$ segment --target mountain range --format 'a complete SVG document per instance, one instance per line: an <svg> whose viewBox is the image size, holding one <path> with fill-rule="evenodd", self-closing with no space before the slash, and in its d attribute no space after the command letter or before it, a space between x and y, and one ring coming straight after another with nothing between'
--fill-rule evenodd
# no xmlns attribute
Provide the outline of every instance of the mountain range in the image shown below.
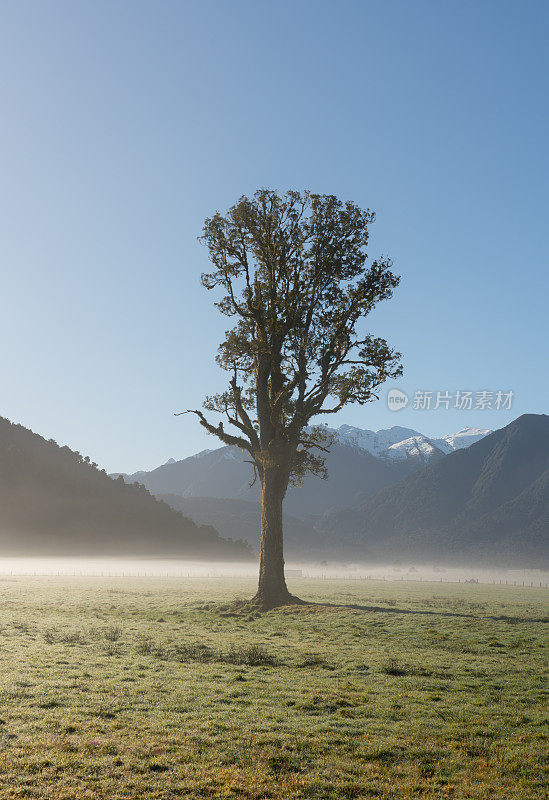
<svg viewBox="0 0 549 800"><path fill-rule="evenodd" d="M489 429L467 427L462 429L455 434L450 434L440 438L428 437L412 429L397 426L376 431L343 425L336 429L329 429L335 436L338 442L366 450L375 456L391 460L402 460L408 458L418 459L421 463L430 461L439 454L446 454L469 446L489 433Z"/></svg>
<svg viewBox="0 0 549 800"><path fill-rule="evenodd" d="M524 415L500 430L466 429L438 440L399 426L378 432L343 426L333 432L335 441L327 458L328 481L312 476L288 494L285 509L286 552L289 557L367 561L434 561L541 567L549 566L549 415ZM260 519L259 486L252 484L250 466L240 451L224 447L128 476L109 477L86 457L0 417L0 555L130 555L239 560L249 559L257 543Z"/></svg>
<svg viewBox="0 0 549 800"><path fill-rule="evenodd" d="M175 556L199 559L223 559L240 560L251 557L252 551L247 543L225 540L212 526L201 527L165 503L156 499L142 486L127 485L122 479L113 481L88 458L0 417L0 554L5 555L114 555Z"/></svg>
<svg viewBox="0 0 549 800"><path fill-rule="evenodd" d="M352 508L334 510L327 513L318 525L325 539L338 540L341 545L367 558L379 559L398 554L403 558L423 559L427 557L458 561L468 560L541 566L549 563L548 545L549 533L549 415L524 415L504 428L491 433L467 448L452 452Z"/></svg>
<svg viewBox="0 0 549 800"><path fill-rule="evenodd" d="M285 503L285 527L286 553L291 557L314 556L362 560L431 560L536 566L548 563L549 501L549 418L545 415L524 415L503 429L494 431L469 427L440 438L432 438L411 429L396 426L387 430L371 431L345 425L333 431L335 441L327 458L328 481L310 475L301 487L289 491ZM155 470L123 476L125 480L142 482L150 491L201 524L215 525L224 535L241 536L256 546L260 521L259 486L251 486L251 470L245 456L236 448L222 447L179 461L171 460Z"/></svg>
<svg viewBox="0 0 549 800"><path fill-rule="evenodd" d="M306 478L302 486L288 490L285 502L286 514L303 519L319 518L332 507L357 505L387 486L391 485L425 465L442 458L444 454L465 447L485 436L490 431L477 428L466 428L457 433L438 439L432 439L412 429L396 426L385 430L373 431L344 425L337 429L327 429L335 438L326 461L329 477L327 481L311 475ZM214 450L205 450L195 455L179 461L170 460L156 469L128 474L116 473L110 477L122 476L127 483L139 482L155 495L175 495L185 498L226 498L244 500L257 503L260 498L260 489L257 482L252 486L253 472L246 455L236 447L221 447Z"/></svg>

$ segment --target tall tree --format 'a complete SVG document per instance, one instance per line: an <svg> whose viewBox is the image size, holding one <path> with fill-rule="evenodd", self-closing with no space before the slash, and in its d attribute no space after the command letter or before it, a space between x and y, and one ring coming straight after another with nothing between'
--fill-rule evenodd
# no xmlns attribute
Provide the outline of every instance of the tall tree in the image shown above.
<svg viewBox="0 0 549 800"><path fill-rule="evenodd" d="M325 475L324 455L331 442L323 427L310 424L319 415L334 414L350 403L364 404L378 398L377 390L386 379L401 375L400 354L392 350L385 340L359 330L359 324L379 301L389 298L400 279L391 272L391 260L382 258L367 265L368 226L374 221L375 214L332 196L293 191L282 195L262 188L252 198L242 197L224 216L218 212L205 221L201 239L208 247L212 270L201 277L206 289L221 289L222 297L216 304L221 313L235 320L218 350L217 363L231 374L226 391L205 399L204 410L223 414L231 429L209 421L202 410L192 410L207 431L226 444L246 450L262 488L262 506L259 587L253 602L263 609L298 601L286 588L283 553L283 500L289 484L299 484L307 472Z"/></svg>

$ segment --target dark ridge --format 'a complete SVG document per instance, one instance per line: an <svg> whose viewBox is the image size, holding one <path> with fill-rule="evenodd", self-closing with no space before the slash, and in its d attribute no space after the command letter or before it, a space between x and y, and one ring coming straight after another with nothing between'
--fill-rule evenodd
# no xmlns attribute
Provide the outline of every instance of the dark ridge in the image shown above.
<svg viewBox="0 0 549 800"><path fill-rule="evenodd" d="M364 558L386 558L443 559L447 561L469 563L473 560L491 564L543 567L549 563L549 415L522 415L504 428L494 432L467 448L450 454L380 492L360 505L326 514L319 526L324 534L339 538L342 547L349 547Z"/></svg>
<svg viewBox="0 0 549 800"><path fill-rule="evenodd" d="M190 558L242 560L252 557L251 547L245 542L222 539L212 526L196 526L193 521L152 496L146 488L136 483L128 486L123 479L113 480L86 457L0 417L0 555L80 555L173 556Z"/></svg>

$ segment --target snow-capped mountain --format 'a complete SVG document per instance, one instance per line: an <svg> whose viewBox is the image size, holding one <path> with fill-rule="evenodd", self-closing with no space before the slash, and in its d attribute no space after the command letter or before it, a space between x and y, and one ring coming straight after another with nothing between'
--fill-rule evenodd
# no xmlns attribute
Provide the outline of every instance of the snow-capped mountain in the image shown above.
<svg viewBox="0 0 549 800"><path fill-rule="evenodd" d="M375 431L342 424L338 429L327 429L334 435L338 443L366 450L374 456L394 460L414 459L421 463L427 463L434 458L467 447L476 442L491 432L487 429L468 427L462 429L456 433L437 438L432 438L412 429L396 426Z"/></svg>
<svg viewBox="0 0 549 800"><path fill-rule="evenodd" d="M330 433L335 434L337 440L339 444L352 446L366 450L375 456L381 456L390 447L403 441L415 436L423 436L417 431L399 426L394 426L388 429L383 429L375 431L347 425L343 425L336 429L328 429Z"/></svg>
<svg viewBox="0 0 549 800"><path fill-rule="evenodd" d="M329 478L327 482L311 475L306 478L302 487L289 489L286 499L286 512L297 517L318 516L334 506L355 506L384 487L391 485L413 472L437 461L453 450L464 447L488 433L482 429L468 428L439 439L430 438L415 430L399 426L375 431L343 425L337 429L328 430L335 438L326 462ZM179 461L171 460L154 470L121 476L129 483L137 481L145 485L154 495L177 495L184 498L229 498L257 502L260 496L260 487L254 476L246 454L234 447L222 447L212 450L206 450Z"/></svg>
<svg viewBox="0 0 549 800"><path fill-rule="evenodd" d="M422 435L418 434L392 445L381 453L380 457L400 461L411 459L417 460L418 464L427 464L435 458L440 457L446 453L441 448L436 446L433 441Z"/></svg>
<svg viewBox="0 0 549 800"><path fill-rule="evenodd" d="M439 439L433 439L434 444L445 453L452 452L456 450L468 447L493 432L489 429L484 429L476 427L466 427L454 434L450 434Z"/></svg>
<svg viewBox="0 0 549 800"><path fill-rule="evenodd" d="M416 463L418 467L453 451L467 447L489 434L491 430L474 427L466 427L455 433L438 438L429 437L413 429L397 426L376 431L343 424L338 428L326 428L327 432L334 435L334 442L341 446L364 451L379 459L397 462L410 461ZM243 460L238 448L226 447L206 449L188 457L198 462L210 457L216 460ZM146 471L140 471L129 475L122 473L113 473L110 477L116 477L121 474L126 480L139 480L150 473ZM171 457L162 467L168 467L182 462Z"/></svg>
<svg viewBox="0 0 549 800"><path fill-rule="evenodd" d="M452 452L353 507L328 511L315 529L341 553L347 544L356 548L358 562L361 554L369 559L385 562L396 556L424 563L435 560L465 564L508 565L543 568L549 563L549 415L525 414L505 427L486 436L483 429L466 429L443 439L460 452ZM481 437L469 447L461 447L471 437Z"/></svg>

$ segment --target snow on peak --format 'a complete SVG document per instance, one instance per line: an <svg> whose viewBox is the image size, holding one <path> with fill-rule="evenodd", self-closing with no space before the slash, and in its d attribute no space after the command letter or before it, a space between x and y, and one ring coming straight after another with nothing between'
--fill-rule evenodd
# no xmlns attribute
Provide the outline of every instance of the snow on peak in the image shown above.
<svg viewBox="0 0 549 800"><path fill-rule="evenodd" d="M388 429L382 429L375 431L355 427L347 425L342 425L334 432L339 443L356 447L366 450L375 456L379 456L393 445L415 436L423 436L417 431L399 426L394 426Z"/></svg>
<svg viewBox="0 0 549 800"><path fill-rule="evenodd" d="M401 461L409 459L417 460L423 463L427 463L436 455L439 448L436 447L433 442L423 435L419 434L391 445L382 455L384 457L394 461Z"/></svg>
<svg viewBox="0 0 549 800"><path fill-rule="evenodd" d="M484 429L476 427L465 427L456 433L447 435L438 439L432 441L445 453L451 452L468 447L492 432L490 429Z"/></svg>
<svg viewBox="0 0 549 800"><path fill-rule="evenodd" d="M459 430L457 434L453 434L454 436L471 435L478 435L483 436L487 435L493 431L489 429L485 429L478 427L465 427Z"/></svg>
<svg viewBox="0 0 549 800"><path fill-rule="evenodd" d="M399 460L407 458L421 458L427 462L439 451L445 454L470 446L491 432L490 430L476 427L465 427L454 434L450 434L440 438L432 438L424 435L415 430L399 426L374 431L349 425L343 425L336 429L327 429L335 435L335 440L340 444L354 447L365 450L374 456Z"/></svg>
<svg viewBox="0 0 549 800"><path fill-rule="evenodd" d="M418 431L400 426L395 426L375 431L345 424L336 429L325 427L326 432L334 435L335 443L367 451L373 456L397 461L411 459L427 463L440 452L446 454L470 446L491 432L487 429L472 427L464 427L456 433L437 438L428 437ZM232 446L218 448L221 460L241 460L240 451ZM190 457L197 459L215 451L206 449ZM176 463L173 458L167 464Z"/></svg>

